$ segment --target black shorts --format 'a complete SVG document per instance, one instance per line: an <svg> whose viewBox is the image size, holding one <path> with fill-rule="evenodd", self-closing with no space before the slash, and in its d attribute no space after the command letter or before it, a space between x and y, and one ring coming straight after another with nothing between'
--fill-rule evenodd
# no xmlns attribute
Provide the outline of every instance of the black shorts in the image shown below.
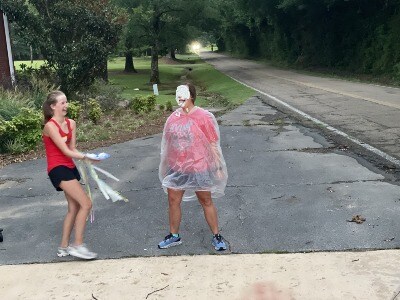
<svg viewBox="0 0 400 300"><path fill-rule="evenodd" d="M48 173L48 175L53 185L56 189L58 191L63 191L59 186L61 182L62 181L68 181L73 180L75 179L79 181L81 178L79 172L76 167L72 168L71 168L64 166L58 166L54 168Z"/></svg>

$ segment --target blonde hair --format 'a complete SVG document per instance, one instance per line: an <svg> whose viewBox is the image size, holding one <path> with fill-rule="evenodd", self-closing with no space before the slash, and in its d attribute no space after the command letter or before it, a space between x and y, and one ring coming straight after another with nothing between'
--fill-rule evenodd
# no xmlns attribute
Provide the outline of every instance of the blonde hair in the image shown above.
<svg viewBox="0 0 400 300"><path fill-rule="evenodd" d="M53 110L51 107L51 105L56 104L59 96L65 96L65 94L61 91L55 90L57 91L53 91L48 94L47 97L42 106L43 113L44 119L44 124L46 124L53 116Z"/></svg>

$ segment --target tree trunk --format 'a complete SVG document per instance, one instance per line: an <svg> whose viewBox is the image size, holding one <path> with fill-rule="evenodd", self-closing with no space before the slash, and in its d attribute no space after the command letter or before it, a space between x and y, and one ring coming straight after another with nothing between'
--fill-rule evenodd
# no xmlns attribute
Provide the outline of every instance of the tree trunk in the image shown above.
<svg viewBox="0 0 400 300"><path fill-rule="evenodd" d="M108 82L108 72L107 67L108 61L106 56L105 58L101 58L100 62L99 60L99 65L97 71L96 77L99 78L103 79L104 81Z"/></svg>
<svg viewBox="0 0 400 300"><path fill-rule="evenodd" d="M158 43L157 43L151 47L151 70L150 83L154 84L157 83L158 85L159 81L159 77L158 58Z"/></svg>
<svg viewBox="0 0 400 300"><path fill-rule="evenodd" d="M127 51L125 54L125 65L124 72L131 73L137 73L137 71L134 66L133 60L133 56L132 51Z"/></svg>
<svg viewBox="0 0 400 300"><path fill-rule="evenodd" d="M170 49L170 53L171 59L176 60L175 51L175 49Z"/></svg>

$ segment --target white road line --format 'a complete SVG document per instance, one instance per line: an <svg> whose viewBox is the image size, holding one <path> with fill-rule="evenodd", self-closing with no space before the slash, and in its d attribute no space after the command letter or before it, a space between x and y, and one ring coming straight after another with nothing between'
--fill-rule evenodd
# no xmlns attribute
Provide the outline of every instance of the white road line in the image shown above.
<svg viewBox="0 0 400 300"><path fill-rule="evenodd" d="M269 74L268 76L287 81L300 85L322 90L328 92L341 95L366 101L398 109L400 109L400 105L387 102L368 97L360 96L350 93L327 88L312 84L304 82L278 76Z"/></svg>
<svg viewBox="0 0 400 300"><path fill-rule="evenodd" d="M399 160L376 148L353 137L339 130L320 120L313 117L302 111L271 95L255 88L228 75L231 78L237 82L262 94L268 97L281 105L285 106L285 107L307 119L308 119L317 124L323 126L334 133L339 135L348 139L354 143L368 150L381 157L394 164L398 167L400 167L400 160Z"/></svg>

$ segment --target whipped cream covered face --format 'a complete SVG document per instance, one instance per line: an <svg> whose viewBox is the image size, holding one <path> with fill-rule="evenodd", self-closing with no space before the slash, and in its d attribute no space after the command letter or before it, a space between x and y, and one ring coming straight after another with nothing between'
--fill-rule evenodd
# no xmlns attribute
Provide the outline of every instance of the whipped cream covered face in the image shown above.
<svg viewBox="0 0 400 300"><path fill-rule="evenodd" d="M177 104L181 107L183 107L185 105L185 101L189 99L190 97L190 92L188 86L184 85L181 85L177 87L176 92L176 98Z"/></svg>

